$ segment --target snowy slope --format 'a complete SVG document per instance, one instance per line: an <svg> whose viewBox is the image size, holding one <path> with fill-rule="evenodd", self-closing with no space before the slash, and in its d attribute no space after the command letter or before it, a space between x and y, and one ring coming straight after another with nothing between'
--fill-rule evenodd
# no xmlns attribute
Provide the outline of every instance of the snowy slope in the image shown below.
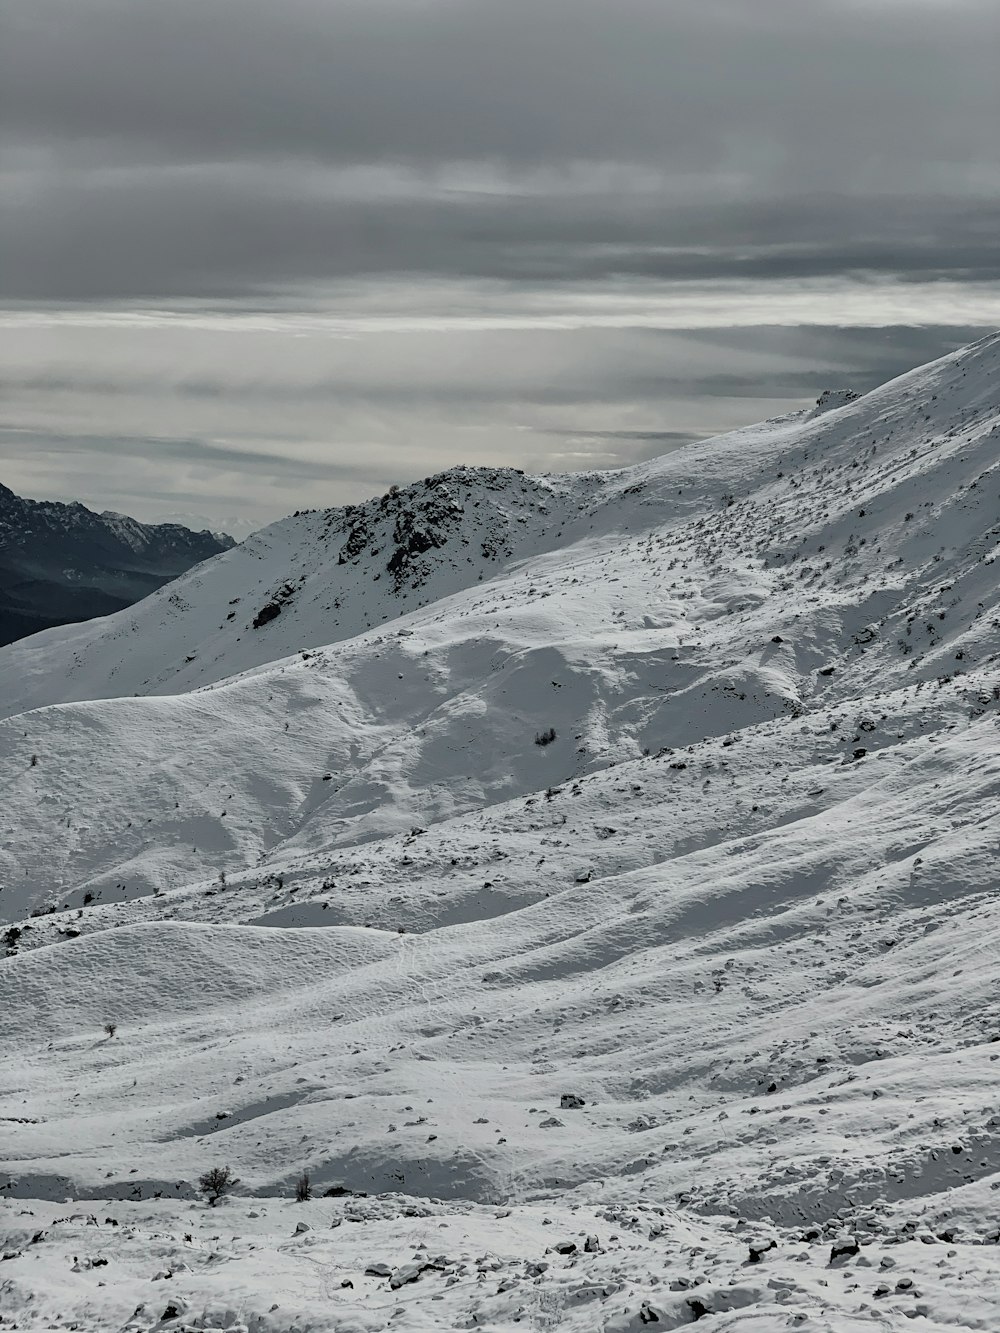
<svg viewBox="0 0 1000 1333"><path fill-rule="evenodd" d="M5 919L57 902L65 891L135 891L250 865L281 841L320 848L366 840L566 780L618 759L683 745L884 688L991 664L998 646L992 593L996 522L994 341L940 363L817 420L759 428L624 474L532 484L514 474L487 474L484 484L536 498L579 489L592 497L557 551L542 553L410 613L400 627L368 631L227 684L223 698L202 693L10 720L0 737L12 831L0 851L0 876L28 893L0 899ZM71 698L89 678L88 657L124 643L101 692L144 693L142 645L163 649L165 629L132 630L183 599L168 627L174 640L199 621L211 582L234 577L234 565L257 559L251 540L126 615L85 627L92 639L67 663L64 645L45 634L9 651L8 699L57 691ZM398 614L402 600L382 593L384 545L337 566L345 583L324 594L364 620ZM411 578L448 587L472 575L440 553L466 550L466 515L453 515L457 526ZM299 624L308 607L304 592L258 631L222 628L236 657ZM690 472L727 465L739 483L713 476L698 509ZM343 548L335 542L328 560L302 573L305 588L329 578ZM56 844L39 836L54 815L68 834ZM18 668L33 654L41 668L33 679ZM533 739L551 726L558 735L544 750ZM239 776L243 738L252 782ZM200 671L197 651L184 670Z"/></svg>
<svg viewBox="0 0 1000 1333"><path fill-rule="evenodd" d="M302 513L273 525L123 613L79 627L55 630L0 651L7 714L66 700L189 690L298 651L348 639L529 563L549 551L561 562L595 549L616 548L623 534L645 534L676 547L673 583L682 599L704 593L718 614L771 593L795 592L856 613L870 600L865 585L877 577L890 594L900 582L932 584L937 562L964 575L992 556L1000 541L990 488L998 436L998 352L994 336L837 409L749 428L624 471L532 479L510 470L456 469L360 506Z"/></svg>
<svg viewBox="0 0 1000 1333"><path fill-rule="evenodd" d="M489 576L517 556L559 545L562 521L577 515L600 480L526 478L511 470L457 469L364 505L301 513L254 534L219 560L211 561L129 611L88 625L37 636L4 659L5 671L22 682L14 693L5 693L4 708L19 711L51 702L130 693L168 693L212 683L301 649L346 639Z"/></svg>
<svg viewBox="0 0 1000 1333"><path fill-rule="evenodd" d="M551 479L463 469L363 506L286 520L126 613L5 649L0 734L0 917L6 929L0 1005L7 1017L0 1125L7 1133L8 1259L0 1284L23 1327L333 1329L680 1327L704 1316L721 1329L1000 1328L998 914L993 876L1000 829L1000 615L993 566L1000 543L1000 338L990 338L857 399L743 431L624 472ZM194 1199L201 1171L229 1162L246 1196L209 1208ZM316 1188L367 1192L295 1205L290 1196L303 1169Z"/></svg>

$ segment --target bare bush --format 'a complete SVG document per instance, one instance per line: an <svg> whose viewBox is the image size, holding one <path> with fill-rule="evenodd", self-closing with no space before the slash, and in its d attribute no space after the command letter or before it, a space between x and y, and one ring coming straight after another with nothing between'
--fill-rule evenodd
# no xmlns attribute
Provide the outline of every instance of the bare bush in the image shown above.
<svg viewBox="0 0 1000 1333"><path fill-rule="evenodd" d="M199 1190L206 1195L209 1205L214 1206L218 1199L229 1193L240 1183L228 1166L220 1167L216 1166L206 1171L199 1179Z"/></svg>

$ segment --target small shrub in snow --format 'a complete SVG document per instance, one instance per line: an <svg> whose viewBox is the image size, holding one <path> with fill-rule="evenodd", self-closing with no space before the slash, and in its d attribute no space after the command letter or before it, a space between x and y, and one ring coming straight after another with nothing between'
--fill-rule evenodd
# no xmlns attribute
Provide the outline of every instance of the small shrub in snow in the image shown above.
<svg viewBox="0 0 1000 1333"><path fill-rule="evenodd" d="M312 1199L312 1189L310 1177L308 1172L303 1172L296 1181L295 1192L296 1201L301 1203Z"/></svg>
<svg viewBox="0 0 1000 1333"><path fill-rule="evenodd" d="M555 728L551 727L544 731L537 733L535 737L535 744L540 747L546 747L555 741L557 734Z"/></svg>
<svg viewBox="0 0 1000 1333"><path fill-rule="evenodd" d="M113 1022L108 1022L104 1024L103 1029L108 1038L113 1038L116 1036L117 1028L117 1024Z"/></svg>
<svg viewBox="0 0 1000 1333"><path fill-rule="evenodd" d="M233 1174L229 1166L223 1167L214 1167L205 1172L199 1179L199 1190L206 1195L209 1205L214 1206L218 1199L231 1192L240 1182Z"/></svg>

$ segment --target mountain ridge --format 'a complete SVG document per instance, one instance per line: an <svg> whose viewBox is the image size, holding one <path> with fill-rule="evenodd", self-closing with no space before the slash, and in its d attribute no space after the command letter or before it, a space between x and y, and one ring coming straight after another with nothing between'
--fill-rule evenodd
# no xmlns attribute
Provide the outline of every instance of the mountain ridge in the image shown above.
<svg viewBox="0 0 1000 1333"><path fill-rule="evenodd" d="M201 561L235 544L230 537L206 531L195 533L178 525L148 525L110 510L98 513L81 504L25 499L0 483L0 636L0 644L57 625L115 613Z"/></svg>
<svg viewBox="0 0 1000 1333"><path fill-rule="evenodd" d="M625 1333L708 1320L723 1333L766 1333L781 1327L985 1329L1000 1319L995 1192L1000 1185L995 857L1000 831L1000 598L993 569L1000 547L1000 335L875 389L615 472L534 478L507 470L456 469L359 506L290 516L106 622L45 633L0 651L0 779L8 820L0 846L0 995L11 1079L0 1087L0 1116L11 1131L7 1215L25 1234L9 1271L21 1310L63 1311L146 1332L164 1311L145 1283L164 1270L191 1327L317 1328L535 1327ZM91 1251L84 1220L65 1219L65 1197L96 1201L123 1233L102 1243L121 1270L46 1296L38 1276ZM225 1161L244 1183L216 1212L195 1202L198 1174ZM303 1170L320 1198L292 1201Z"/></svg>

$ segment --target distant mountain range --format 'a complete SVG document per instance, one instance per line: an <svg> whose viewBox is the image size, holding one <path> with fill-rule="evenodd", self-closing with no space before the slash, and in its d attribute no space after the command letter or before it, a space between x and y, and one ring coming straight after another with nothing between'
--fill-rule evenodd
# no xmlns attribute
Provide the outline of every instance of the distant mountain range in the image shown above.
<svg viewBox="0 0 1000 1333"><path fill-rule="evenodd" d="M51 627L110 614L136 602L201 561L235 546L234 539L222 533L195 532L176 524L147 525L112 511L97 513L80 504L24 499L0 484L0 643L7 643Z"/></svg>

